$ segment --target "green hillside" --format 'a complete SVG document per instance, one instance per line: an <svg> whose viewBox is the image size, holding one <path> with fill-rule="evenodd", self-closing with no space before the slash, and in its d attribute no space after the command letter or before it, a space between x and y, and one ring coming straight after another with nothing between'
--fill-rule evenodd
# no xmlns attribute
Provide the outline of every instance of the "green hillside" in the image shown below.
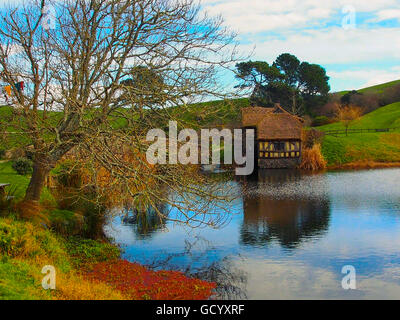
<svg viewBox="0 0 400 320"><path fill-rule="evenodd" d="M354 123L350 128L358 129L375 128L398 128L394 132L386 133L371 133L342 135L337 137L331 136L325 136L322 146L322 152L327 161L329 166L339 166L354 162L367 161L383 163L396 162L400 162L400 102L398 102L378 109L370 113L365 115ZM320 130L327 130L344 129L344 126L340 123L335 123L317 128Z"/></svg>
<svg viewBox="0 0 400 320"><path fill-rule="evenodd" d="M400 80L397 80L393 81L377 85L361 89L357 90L359 93L374 94L382 94L384 91L386 89L400 84ZM342 96L349 92L350 92L350 90L346 90L344 91L336 92L335 94Z"/></svg>
<svg viewBox="0 0 400 320"><path fill-rule="evenodd" d="M374 129L393 128L400 127L400 102L392 104L380 108L372 112L365 115L358 120L353 123L350 128L357 129ZM318 127L318 130L324 130L322 131L331 130L335 130L346 129L341 122L335 123Z"/></svg>

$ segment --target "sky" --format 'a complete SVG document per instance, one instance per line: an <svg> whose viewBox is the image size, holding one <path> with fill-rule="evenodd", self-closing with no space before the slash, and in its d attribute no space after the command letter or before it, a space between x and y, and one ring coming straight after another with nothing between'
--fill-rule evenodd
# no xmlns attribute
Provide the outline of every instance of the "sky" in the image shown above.
<svg viewBox="0 0 400 320"><path fill-rule="evenodd" d="M199 0L204 11L208 12L211 16L219 15L223 17L225 25L237 32L240 45L239 49L245 56L252 53L251 60L261 60L272 63L279 54L288 52L295 55L302 61L320 64L327 70L332 92L350 89L357 89L394 80L400 79L400 0ZM224 81L231 87L237 84L232 72ZM0 7L7 3L17 4L23 0L0 0Z"/></svg>
<svg viewBox="0 0 400 320"><path fill-rule="evenodd" d="M287 52L296 55L300 60L319 64L326 68L330 81L332 92L348 89L357 89L394 80L400 79L400 0L202 0L201 4L204 10L213 15L221 15L224 20L224 24L237 32L241 52L253 53L251 60L261 60L272 63L279 54Z"/></svg>

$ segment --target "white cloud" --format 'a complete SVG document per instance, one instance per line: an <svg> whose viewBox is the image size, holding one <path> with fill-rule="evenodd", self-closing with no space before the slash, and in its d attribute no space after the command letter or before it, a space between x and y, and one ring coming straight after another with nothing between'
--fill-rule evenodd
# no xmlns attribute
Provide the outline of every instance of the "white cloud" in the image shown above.
<svg viewBox="0 0 400 320"><path fill-rule="evenodd" d="M342 289L341 283L343 275L337 270L320 267L310 264L293 261L286 261L282 263L266 259L262 260L248 257L245 261L241 261L235 262L236 266L242 270L247 274L247 290L249 299L362 299L400 299L400 284L392 279L398 279L400 275L400 269L395 267L384 268L381 273L364 276L357 274L357 290L346 291Z"/></svg>
<svg viewBox="0 0 400 320"><path fill-rule="evenodd" d="M333 83L332 90L336 90L343 85L357 87L361 85L368 85L400 78L396 70L389 69L400 59L400 28L395 26L389 27L383 27L379 22L398 17L400 23L400 4L398 0L296 0L203 0L203 7L212 14L221 14L226 24L237 32L241 43L240 48L243 53L251 53L256 45L252 59L262 60L272 62L280 53L287 52L294 54L301 60L320 64L326 67ZM345 69L354 70L356 66L365 63L364 79L359 78L351 82L350 78L344 79L340 82L336 71ZM353 6L356 14L356 29L346 30L340 26L347 13L343 13L342 9ZM389 70L381 70L382 62L388 62ZM366 22L360 18L362 12L364 17L371 16L374 18ZM367 69L376 69L374 74ZM350 76L358 76L355 72Z"/></svg>
<svg viewBox="0 0 400 320"><path fill-rule="evenodd" d="M255 58L269 61L273 61L280 53L287 52L294 54L304 61L308 61L321 64L336 64L357 63L377 60L400 59L400 28L384 28L368 30L368 29L345 30L341 28L329 28L331 29L313 30L301 33L291 32L285 35L283 39L274 39L272 38L261 41L255 38L250 40L251 44L245 45L241 45L241 49L250 52L253 47L253 43L256 43Z"/></svg>
<svg viewBox="0 0 400 320"><path fill-rule="evenodd" d="M338 71L333 71L329 72L330 76L338 80L344 80L349 79L360 80L364 82L360 87L355 89L359 89L376 85L400 79L400 67L394 67L389 70L370 69L356 70L349 70L337 72Z"/></svg>
<svg viewBox="0 0 400 320"><path fill-rule="evenodd" d="M393 11L397 8L400 9L397 0L327 0L323 1L317 0L283 0L279 1L273 0L207 0L202 2L206 10L212 14L220 14L224 17L226 24L242 34L274 30L282 30L295 27L308 27L325 22L335 14L340 13L343 8L347 6L353 6L357 13L365 12L388 11Z"/></svg>
<svg viewBox="0 0 400 320"><path fill-rule="evenodd" d="M384 10L380 11L376 14L377 18L370 21L374 22L379 22L392 19L396 19L400 21L400 9L390 9L388 10Z"/></svg>

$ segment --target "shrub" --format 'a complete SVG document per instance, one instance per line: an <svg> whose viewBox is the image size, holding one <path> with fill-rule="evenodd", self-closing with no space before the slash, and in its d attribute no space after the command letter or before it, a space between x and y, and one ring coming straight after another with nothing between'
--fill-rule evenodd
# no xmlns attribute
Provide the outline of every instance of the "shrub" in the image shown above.
<svg viewBox="0 0 400 320"><path fill-rule="evenodd" d="M0 218L0 254L13 258L20 258L20 259L38 262L39 260L45 264L51 264L63 271L70 271L70 264L62 241L49 231L37 225L28 222L24 222L8 218Z"/></svg>
<svg viewBox="0 0 400 320"><path fill-rule="evenodd" d="M63 210L57 209L50 212L49 217L50 225L53 230L58 233L64 236L75 236L83 234L84 224L84 220L83 216L68 210Z"/></svg>
<svg viewBox="0 0 400 320"><path fill-rule="evenodd" d="M326 116L317 116L312 122L312 127L316 127L321 126L332 123L333 121L329 118Z"/></svg>
<svg viewBox="0 0 400 320"><path fill-rule="evenodd" d="M322 143L322 140L324 136L324 132L313 129L309 130L304 130L303 133L303 141L305 148L311 149L315 144L320 143L318 144Z"/></svg>
<svg viewBox="0 0 400 320"><path fill-rule="evenodd" d="M75 161L66 160L58 165L54 173L54 177L56 181L54 192L58 203L58 208L64 210L76 212L84 217L84 223L82 233L80 234L86 238L95 239L104 239L105 237L103 229L108 216L104 199L98 196L93 188L84 184L85 176L85 171L80 164Z"/></svg>
<svg viewBox="0 0 400 320"><path fill-rule="evenodd" d="M4 159L6 155L6 150L1 148L0 149L0 160Z"/></svg>
<svg viewBox="0 0 400 320"><path fill-rule="evenodd" d="M325 169L327 165L327 163L323 156L321 152L321 145L317 143L311 149L305 148L302 153L302 161L300 165L300 169L312 171L316 171Z"/></svg>
<svg viewBox="0 0 400 320"><path fill-rule="evenodd" d="M26 230L20 226L9 222L10 221L6 221L0 220L0 253L11 257L15 257L21 254L24 250L26 243L26 238L24 237Z"/></svg>
<svg viewBox="0 0 400 320"><path fill-rule="evenodd" d="M13 169L20 175L27 175L27 174L32 172L32 163L29 159L25 158L18 158L17 160L13 161L12 166Z"/></svg>

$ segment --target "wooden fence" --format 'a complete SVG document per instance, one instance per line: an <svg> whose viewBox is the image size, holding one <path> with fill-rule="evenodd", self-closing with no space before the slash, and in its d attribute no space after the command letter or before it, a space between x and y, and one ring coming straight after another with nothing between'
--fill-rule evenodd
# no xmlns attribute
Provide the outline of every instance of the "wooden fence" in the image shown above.
<svg viewBox="0 0 400 320"><path fill-rule="evenodd" d="M396 128L372 129L352 129L344 130L346 129L337 130L333 130L321 131L323 132L327 135L331 135L335 136L342 135L351 134L370 133L385 133L395 131L400 129L400 127L394 127Z"/></svg>

